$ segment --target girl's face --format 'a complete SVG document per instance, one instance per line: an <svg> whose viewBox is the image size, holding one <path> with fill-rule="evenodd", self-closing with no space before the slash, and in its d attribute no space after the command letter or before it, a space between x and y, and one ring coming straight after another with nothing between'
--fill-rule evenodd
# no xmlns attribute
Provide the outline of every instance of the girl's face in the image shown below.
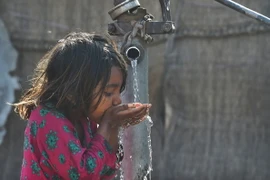
<svg viewBox="0 0 270 180"><path fill-rule="evenodd" d="M115 67L112 67L111 72L110 78L107 84L101 99L100 103L96 109L96 110L92 112L92 107L90 107L88 118L89 116L90 120L94 121L99 124L101 121L101 119L105 111L112 106L114 106L118 105L122 103L120 93L121 86L123 82L123 77L121 72L119 68ZM98 100L98 98L95 98L93 104L95 104Z"/></svg>

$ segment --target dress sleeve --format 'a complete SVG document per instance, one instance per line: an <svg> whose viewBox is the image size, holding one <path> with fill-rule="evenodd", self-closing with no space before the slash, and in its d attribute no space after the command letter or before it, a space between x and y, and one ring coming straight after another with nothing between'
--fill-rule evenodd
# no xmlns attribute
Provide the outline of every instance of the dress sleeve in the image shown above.
<svg viewBox="0 0 270 180"><path fill-rule="evenodd" d="M116 163L116 159L115 154L112 149L107 140L106 140L100 134L96 134L86 148L82 147L77 135L76 131L68 120L60 116L56 116L51 113L49 113L44 116L42 121L43 125L38 127L36 136L37 140L37 144L39 149L41 153L46 155L46 160L54 170L61 178L66 179L100 179L101 177L106 178L106 176L111 178L114 176L116 169L111 165ZM109 175L109 169L112 172Z"/></svg>

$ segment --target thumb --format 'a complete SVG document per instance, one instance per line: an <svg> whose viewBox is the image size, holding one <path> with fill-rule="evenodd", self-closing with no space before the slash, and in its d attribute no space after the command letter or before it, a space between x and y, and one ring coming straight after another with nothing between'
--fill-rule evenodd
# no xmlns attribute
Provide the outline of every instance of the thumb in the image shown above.
<svg viewBox="0 0 270 180"><path fill-rule="evenodd" d="M127 104L122 104L118 106L117 111L117 112L127 110L130 108L136 108L142 106L142 104L140 103L129 103Z"/></svg>
<svg viewBox="0 0 270 180"><path fill-rule="evenodd" d="M116 109L116 112L127 110L129 107L129 105L127 104L120 104L122 105L118 105Z"/></svg>

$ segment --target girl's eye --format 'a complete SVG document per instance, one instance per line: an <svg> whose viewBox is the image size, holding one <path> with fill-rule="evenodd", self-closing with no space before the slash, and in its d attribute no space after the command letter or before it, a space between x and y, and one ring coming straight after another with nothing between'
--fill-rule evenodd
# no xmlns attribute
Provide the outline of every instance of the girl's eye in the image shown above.
<svg viewBox="0 0 270 180"><path fill-rule="evenodd" d="M104 92L104 94L107 98L108 97L112 96L112 93Z"/></svg>

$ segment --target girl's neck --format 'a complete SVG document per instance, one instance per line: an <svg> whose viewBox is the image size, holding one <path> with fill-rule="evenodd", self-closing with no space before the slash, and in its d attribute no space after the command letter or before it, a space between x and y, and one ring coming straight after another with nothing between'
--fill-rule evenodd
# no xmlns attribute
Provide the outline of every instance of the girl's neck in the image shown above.
<svg viewBox="0 0 270 180"><path fill-rule="evenodd" d="M77 109L75 110L71 110L69 113L69 117L68 117L71 122L74 126L79 122L86 120L86 118L83 114L81 110Z"/></svg>

